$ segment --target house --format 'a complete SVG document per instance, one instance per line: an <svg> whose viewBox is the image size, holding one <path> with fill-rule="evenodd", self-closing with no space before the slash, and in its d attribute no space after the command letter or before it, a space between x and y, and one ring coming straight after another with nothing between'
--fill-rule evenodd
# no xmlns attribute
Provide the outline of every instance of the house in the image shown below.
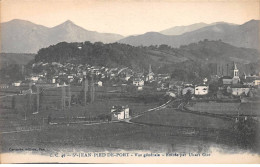
<svg viewBox="0 0 260 167"><path fill-rule="evenodd" d="M243 76L243 80L242 78L243 85L252 86L259 86L260 84L260 77L255 75L252 75L248 76L244 74Z"/></svg>
<svg viewBox="0 0 260 167"><path fill-rule="evenodd" d="M40 76L40 74L38 78L38 76L31 76L30 79L32 81L38 81Z"/></svg>
<svg viewBox="0 0 260 167"><path fill-rule="evenodd" d="M197 95L207 95L208 93L209 86L205 85L197 85L196 87L195 85L195 90L194 94Z"/></svg>
<svg viewBox="0 0 260 167"><path fill-rule="evenodd" d="M12 85L17 87L21 85L21 81L15 81L17 82L13 82Z"/></svg>
<svg viewBox="0 0 260 167"><path fill-rule="evenodd" d="M98 81L97 84L97 86L102 87L102 81Z"/></svg>
<svg viewBox="0 0 260 167"><path fill-rule="evenodd" d="M112 121L115 120L121 120L129 118L130 114L129 116L129 108L126 104L126 106L112 106L111 110L112 116Z"/></svg>
<svg viewBox="0 0 260 167"><path fill-rule="evenodd" d="M133 85L138 86L144 86L144 81L142 79L138 78L134 78L133 83Z"/></svg>
<svg viewBox="0 0 260 167"><path fill-rule="evenodd" d="M169 74L158 74L156 78L156 80L161 81L161 80L164 81L169 80L171 78Z"/></svg>
<svg viewBox="0 0 260 167"><path fill-rule="evenodd" d="M250 92L250 88L248 86L242 85L234 85L232 86L231 86L227 88L227 92L231 93L233 96L249 95L247 94Z"/></svg>
<svg viewBox="0 0 260 167"><path fill-rule="evenodd" d="M52 78L51 81L51 83L56 83L56 78Z"/></svg>

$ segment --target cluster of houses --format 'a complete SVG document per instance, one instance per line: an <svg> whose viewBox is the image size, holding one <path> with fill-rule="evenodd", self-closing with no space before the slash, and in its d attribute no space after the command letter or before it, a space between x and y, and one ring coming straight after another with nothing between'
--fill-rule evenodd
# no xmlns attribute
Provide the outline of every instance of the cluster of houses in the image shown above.
<svg viewBox="0 0 260 167"><path fill-rule="evenodd" d="M111 83L115 85L130 85L134 86L138 90L142 90L147 85L156 85L156 91L165 91L169 90L175 94L184 95L188 92L195 95L200 96L207 95L209 92L209 85L206 77L201 84L195 84L197 85L171 80L170 74L155 74L152 70L151 64L147 72L137 72L127 67L119 68L110 68L102 66L93 66L86 64L79 64L67 63L63 64L55 62L48 63L39 62L32 64L33 71L39 71L25 77L25 81L17 81L12 83L12 86L16 87L23 86L30 83L45 85L57 86L71 84L78 85L82 85L82 83L87 76L91 76L94 81L95 85L100 87L104 86L108 83ZM214 76L220 83L219 90L224 90L228 93L234 96L249 95L251 89L260 85L260 77L256 75L246 75L245 73L239 77L239 70L234 62L231 74L231 76ZM1 87L6 88L10 87L6 83L5 85L1 85ZM211 77L211 81L213 80Z"/></svg>
<svg viewBox="0 0 260 167"><path fill-rule="evenodd" d="M22 85L31 83L44 85L42 84L50 85L50 84L58 86L61 85L66 85L70 84L77 85L81 85L85 78L89 76L94 80L96 86L100 86L101 87L105 85L105 83L110 83L115 85L124 84L135 86L138 90L142 90L146 83L147 84L155 82L158 86L157 90L168 89L165 85L165 81L170 79L170 74L153 74L151 65L150 64L148 72L137 72L127 67L119 68L110 68L102 66L93 66L86 64L79 64L67 63L63 64L55 62L49 63L40 62L32 64L32 68L35 73L29 74L31 75L26 76L24 81L17 81L12 83L12 86L17 87Z"/></svg>
<svg viewBox="0 0 260 167"><path fill-rule="evenodd" d="M218 90L216 91L223 91L227 93L228 95L237 96L244 96L242 95L248 96L252 96L252 90L259 87L260 85L260 76L254 75L247 75L244 73L240 78L239 73L239 69L238 69L236 64L234 63L231 74L231 76L221 76L223 77L216 76L211 80L216 80L217 77L218 86ZM169 84L169 88L172 90L175 90L176 93L180 95L184 95L188 92L189 92L193 95L201 96L206 95L210 92L209 89L210 87L208 83L208 81L205 77L202 84L193 85L193 84L184 83L177 81L174 82Z"/></svg>

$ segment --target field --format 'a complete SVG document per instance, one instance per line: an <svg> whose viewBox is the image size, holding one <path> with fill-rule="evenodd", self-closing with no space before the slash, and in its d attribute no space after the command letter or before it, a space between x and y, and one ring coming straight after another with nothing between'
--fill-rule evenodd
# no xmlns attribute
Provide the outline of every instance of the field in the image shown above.
<svg viewBox="0 0 260 167"><path fill-rule="evenodd" d="M1 142L3 152L7 152L9 148L13 148L40 147L46 149L45 155L51 152L70 151L106 151L127 150L131 151L138 150L145 150L153 152L197 152L201 151L206 152L210 152L210 148L214 146L224 150L227 152L232 150L231 147L237 144L229 140L225 133L217 133L207 136L203 135L195 136L179 133L179 129L167 127L155 126L142 126L134 124L120 123L110 123L95 125L89 125L79 124L67 126L57 125L47 126L38 131L25 132L21 133L3 134ZM217 139L216 134L218 134L221 139Z"/></svg>
<svg viewBox="0 0 260 167"><path fill-rule="evenodd" d="M187 108L192 111L196 111L210 113L224 115L231 115L235 116L239 114L237 113L244 115L254 115L252 116L258 115L259 117L260 113L260 107L259 103L226 103L208 102L197 102L193 103L190 103L190 104Z"/></svg>
<svg viewBox="0 0 260 167"><path fill-rule="evenodd" d="M111 94L103 92L100 92L93 103L88 103L86 107L79 104L72 105L70 109L68 107L64 110L52 108L46 109L41 109L37 115L26 111L26 105L19 104L16 109L0 109L0 115L1 143L3 152L9 152L9 148L15 148L40 147L46 149L42 154L48 154L51 152L68 151L91 151L142 150L157 152L210 152L212 147L216 147L223 151L228 152L241 149L240 143L234 140L237 136L233 131L234 125L234 121L225 119L191 113L182 112L167 108L150 112L131 120L133 122L111 122L97 119L100 115L109 114L111 106L116 105L128 105L133 113L139 113L160 105L161 101L155 102L149 102L139 101L123 93L115 93ZM59 104L61 99L59 95L60 91L50 91L44 97L49 100L44 102L49 105L52 102ZM53 123L59 123L50 125L46 123L48 115L51 115ZM28 102L21 97L17 98L17 103Z"/></svg>
<svg viewBox="0 0 260 167"><path fill-rule="evenodd" d="M215 118L202 115L198 115L190 113L186 113L181 111L177 111L172 109L162 109L164 110L150 112L150 113L134 119L132 121L134 122L151 124L178 127L178 126L183 127L199 128L206 129L232 129L235 123L230 120L224 120L220 118Z"/></svg>

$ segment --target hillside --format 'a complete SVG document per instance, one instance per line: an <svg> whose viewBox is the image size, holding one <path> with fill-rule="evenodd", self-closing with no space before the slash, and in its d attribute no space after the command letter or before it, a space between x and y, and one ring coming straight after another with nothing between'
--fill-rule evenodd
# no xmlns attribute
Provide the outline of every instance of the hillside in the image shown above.
<svg viewBox="0 0 260 167"><path fill-rule="evenodd" d="M101 33L97 33L99 32L85 30L85 29L76 25L69 20L61 24L54 27L50 28L40 25L38 25L28 21L16 19L8 22L1 23L1 32L2 52L11 53L36 53L40 48L47 47L56 43L65 41L68 42L80 42L87 41L96 42L100 41L104 43L111 43L123 38L123 36L117 34Z"/></svg>
<svg viewBox="0 0 260 167"><path fill-rule="evenodd" d="M21 54L15 53L0 53L0 68L4 68L5 67L13 64L24 65L28 64L28 63L34 59L35 55L36 54L25 54L19 53Z"/></svg>
<svg viewBox="0 0 260 167"><path fill-rule="evenodd" d="M64 42L45 48L40 49L38 53L35 57L35 62L60 62L62 63L67 62L71 62L81 64L87 63L87 64L103 66L116 67L125 66L141 70L144 66L148 68L149 64L153 64L156 62L151 58L149 57L145 49L138 47L134 47L130 45L120 44L116 43L108 44L104 44L100 42L94 43L87 42L81 43L69 43Z"/></svg>
<svg viewBox="0 0 260 167"><path fill-rule="evenodd" d="M216 25L211 25L195 30L196 31L187 32L181 35L164 35L160 33L155 32L151 32L136 36L132 36L119 40L120 44L121 43L129 44L135 46L143 46L158 45L165 44L174 47L179 47L182 45L186 45L191 43L195 43L201 41L205 39L212 40L221 40L229 44L239 47L252 48L259 49L259 20L252 20L241 25L236 25L224 23L214 24Z"/></svg>
<svg viewBox="0 0 260 167"><path fill-rule="evenodd" d="M166 45L143 47L135 47L130 45L115 43L109 44L84 42L86 43L68 43L64 42L45 48L40 49L38 53L35 57L35 61L50 62L54 61L59 62L69 62L86 63L94 65L110 66L114 67L121 66L125 66L142 70L142 68L148 68L149 63L153 65L158 69L168 65L185 62L187 61L196 62L200 64L219 63L219 64L235 62L242 64L248 64L259 60L259 54L257 50L245 48L239 48L223 42L221 41L211 41L205 40L197 43L193 43L179 48L173 48Z"/></svg>

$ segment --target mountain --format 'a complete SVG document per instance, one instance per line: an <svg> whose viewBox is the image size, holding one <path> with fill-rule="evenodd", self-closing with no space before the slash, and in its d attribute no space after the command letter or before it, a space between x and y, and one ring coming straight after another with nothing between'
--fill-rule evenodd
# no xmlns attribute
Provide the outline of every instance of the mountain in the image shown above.
<svg viewBox="0 0 260 167"><path fill-rule="evenodd" d="M2 52L17 53L35 53L41 48L61 42L65 41L68 42L82 42L86 41L95 42L111 43L123 38L123 36L117 34L103 33L97 33L99 32L85 30L85 29L76 25L71 21L69 20L61 24L54 27L50 28L27 21L15 19L11 21L7 22L1 24L1 30Z"/></svg>
<svg viewBox="0 0 260 167"><path fill-rule="evenodd" d="M164 35L179 35L184 34L184 33L193 31L209 26L220 24L223 24L236 25L234 24L222 22L216 22L214 23L209 24L203 23L197 23L185 26L177 26L164 30L160 31L159 33L163 34Z"/></svg>
<svg viewBox="0 0 260 167"><path fill-rule="evenodd" d="M220 23L213 25L208 26L195 30L196 31L187 32L181 35L174 35L170 36L161 34L162 33L152 32L146 33L142 35L134 36L127 37L118 41L118 42L128 44L135 46L141 46L158 45L165 44L174 47L178 47L182 45L186 45L190 43L195 43L201 41L205 39L212 40L222 40L222 41L238 47L253 48L259 49L259 24L260 24L259 20L252 20L241 25L236 25L225 23Z"/></svg>
<svg viewBox="0 0 260 167"><path fill-rule="evenodd" d="M193 31L207 26L209 25L205 23L196 23L191 25L185 26L178 26L163 30L158 33L160 33L164 35L180 35L184 33Z"/></svg>

